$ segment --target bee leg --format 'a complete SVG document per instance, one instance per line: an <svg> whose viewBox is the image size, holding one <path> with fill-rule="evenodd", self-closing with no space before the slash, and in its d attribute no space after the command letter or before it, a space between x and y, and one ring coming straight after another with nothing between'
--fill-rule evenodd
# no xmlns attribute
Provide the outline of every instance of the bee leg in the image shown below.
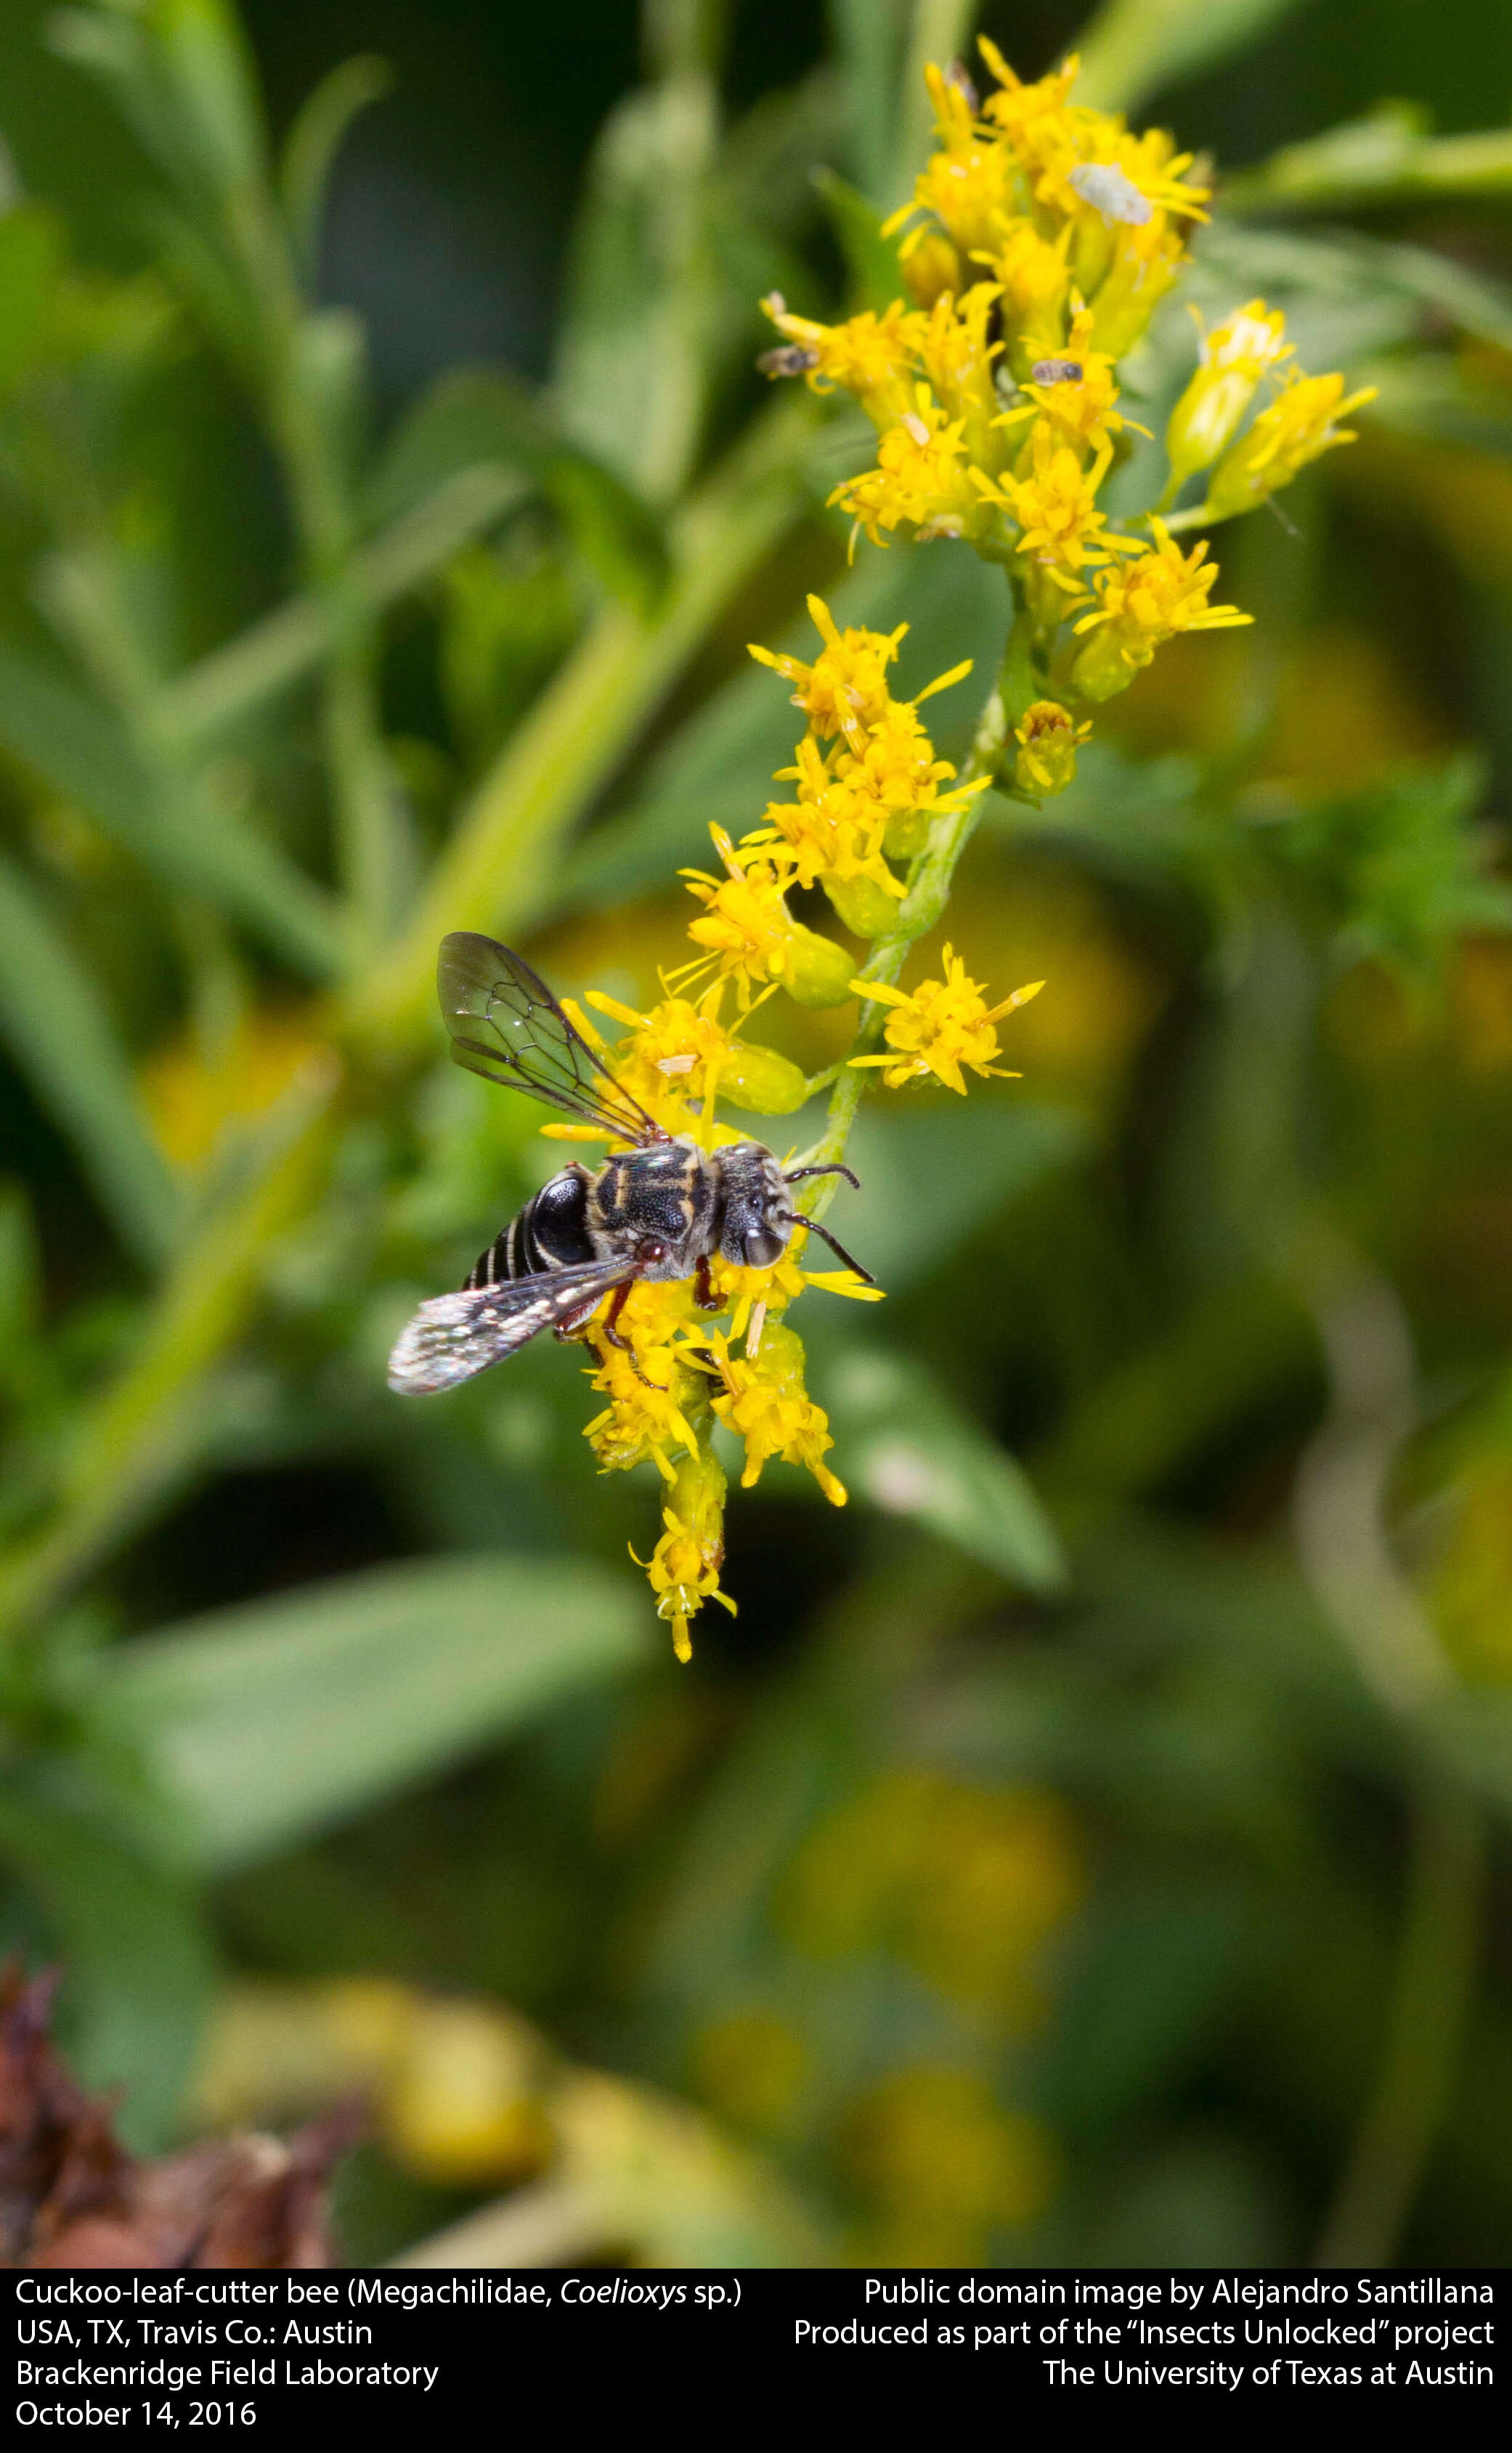
<svg viewBox="0 0 1512 2453"><path fill-rule="evenodd" d="M723 1307L720 1300L713 1292L711 1286L709 1258L706 1255L700 1257L695 1266L694 1281L694 1300L699 1308L708 1312L716 1312Z"/></svg>
<svg viewBox="0 0 1512 2453"><path fill-rule="evenodd" d="M644 1385L665 1394L665 1388L647 1374L642 1366L630 1340L620 1335L617 1325L636 1280L630 1279L619 1287L613 1297L602 1326L601 1332L607 1343L629 1356L632 1368Z"/></svg>

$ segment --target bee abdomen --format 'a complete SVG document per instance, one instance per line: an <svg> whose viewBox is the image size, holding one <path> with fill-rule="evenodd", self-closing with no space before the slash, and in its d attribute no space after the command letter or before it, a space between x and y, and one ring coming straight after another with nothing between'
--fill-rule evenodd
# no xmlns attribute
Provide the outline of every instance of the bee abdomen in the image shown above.
<svg viewBox="0 0 1512 2453"><path fill-rule="evenodd" d="M466 1283L468 1289L475 1289L591 1261L597 1256L587 1227L587 1191L591 1180L586 1170L573 1167L549 1180L479 1257Z"/></svg>

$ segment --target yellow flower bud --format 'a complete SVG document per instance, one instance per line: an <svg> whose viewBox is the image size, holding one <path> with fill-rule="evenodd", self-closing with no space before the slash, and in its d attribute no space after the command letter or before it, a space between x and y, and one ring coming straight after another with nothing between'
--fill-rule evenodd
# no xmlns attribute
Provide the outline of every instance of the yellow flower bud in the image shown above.
<svg viewBox="0 0 1512 2453"><path fill-rule="evenodd" d="M922 229L903 255L902 269L910 292L920 308L930 309L938 298L948 291L959 297L967 279L959 250L943 230Z"/></svg>
<svg viewBox="0 0 1512 2453"><path fill-rule="evenodd" d="M1366 387L1343 397L1344 377L1338 372L1317 377L1297 376L1221 461L1209 484L1208 504L1214 518L1221 519L1245 512L1292 481L1301 469L1328 450L1357 439L1353 430L1343 428L1340 420L1376 396L1375 387Z"/></svg>
<svg viewBox="0 0 1512 2453"><path fill-rule="evenodd" d="M742 1109L765 1115L791 1114L804 1105L806 1095L806 1080L801 1068L772 1048L734 1042L720 1069L719 1095ZM854 964L837 947L833 948L847 975L842 994L848 993L848 977ZM832 1003L840 1000L827 997L824 1002Z"/></svg>
<svg viewBox="0 0 1512 2453"><path fill-rule="evenodd" d="M1284 318L1281 310L1267 310L1260 298L1238 309L1203 339L1202 362L1173 411L1165 432L1172 491L1189 476L1212 465L1230 446L1265 371L1292 353L1283 339Z"/></svg>
<svg viewBox="0 0 1512 2453"><path fill-rule="evenodd" d="M1068 710L1054 701L1043 700L1032 704L1014 732L1020 746L1015 762L1015 779L1020 789L1041 800L1062 793L1075 777L1078 748L1091 733L1089 722L1078 727Z"/></svg>

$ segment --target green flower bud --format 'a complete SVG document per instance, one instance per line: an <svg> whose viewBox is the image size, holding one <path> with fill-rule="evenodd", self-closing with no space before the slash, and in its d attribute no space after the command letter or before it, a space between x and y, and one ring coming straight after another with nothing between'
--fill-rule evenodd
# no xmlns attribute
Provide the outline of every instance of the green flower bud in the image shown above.
<svg viewBox="0 0 1512 2453"><path fill-rule="evenodd" d="M910 859L925 848L934 812L926 808L910 808L894 811L887 820L883 848L890 858Z"/></svg>
<svg viewBox="0 0 1512 2453"><path fill-rule="evenodd" d="M782 984L796 1003L809 1008L830 1007L846 1001L850 995L849 982L855 967L854 957L831 940L795 922L786 953Z"/></svg>
<svg viewBox="0 0 1512 2453"><path fill-rule="evenodd" d="M845 927L856 936L868 942L888 932L895 926L900 902L871 877L859 875L846 878L825 877L822 882L826 893Z"/></svg>
<svg viewBox="0 0 1512 2453"><path fill-rule="evenodd" d="M1110 625L1102 625L1090 632L1070 671L1072 687L1079 695L1097 704L1105 701L1128 687L1143 665L1151 661L1153 650L1137 659L1128 652Z"/></svg>
<svg viewBox="0 0 1512 2453"><path fill-rule="evenodd" d="M718 1096L744 1109L765 1115L790 1114L803 1106L806 1096L806 1078L799 1067L771 1048L736 1043L720 1064L718 1074ZM854 963L841 956L848 978Z"/></svg>

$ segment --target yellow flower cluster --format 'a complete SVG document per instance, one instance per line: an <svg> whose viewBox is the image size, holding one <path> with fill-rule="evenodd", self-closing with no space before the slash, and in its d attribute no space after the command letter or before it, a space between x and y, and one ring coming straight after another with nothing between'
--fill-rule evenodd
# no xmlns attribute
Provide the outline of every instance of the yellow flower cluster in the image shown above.
<svg viewBox="0 0 1512 2453"><path fill-rule="evenodd" d="M1005 746L998 782L1020 797L1038 801L1066 788L1084 731L1062 701L1099 703L1128 685L1164 642L1183 631L1235 627L1250 617L1211 599L1216 571L1202 545L1184 553L1173 529L1210 525L1261 504L1323 452L1354 439L1343 422L1371 392L1345 393L1343 376L1305 377L1295 367L1281 313L1256 298L1202 338L1200 364L1166 427L1166 486L1153 510L1119 519L1105 507L1105 480L1131 442L1114 373L1182 271L1210 192L1162 131L1131 132L1122 118L1076 103L1077 61L1025 84L985 37L980 44L994 88L980 101L962 68L927 70L937 143L909 201L882 229L898 242L898 298L832 326L792 314L776 293L765 305L786 342L762 361L768 371L851 392L878 429L875 464L838 485L831 498L872 541L961 539L1010 570L1039 699L1007 708L1018 754ZM1174 510L1188 480L1211 471L1204 502ZM800 773L801 801L815 795L814 760ZM875 866L854 872L880 885Z"/></svg>
<svg viewBox="0 0 1512 2453"><path fill-rule="evenodd" d="M943 953L944 980L926 980L907 995L891 987L857 981L858 991L891 1007L884 1033L891 1054L862 1055L849 1060L855 1067L881 1067L888 1087L899 1087L932 1074L958 1094L965 1094L963 1065L984 1076L1020 1077L992 1062L1000 1051L995 1025L1005 1015L1038 995L1044 983L1028 983L990 1008L985 1004L979 984L966 978L964 963L947 944Z"/></svg>
<svg viewBox="0 0 1512 2453"><path fill-rule="evenodd" d="M905 883L891 862L909 859L925 846L934 821L965 809L990 778L956 785L954 766L937 756L917 710L922 702L965 676L969 662L940 675L912 702L894 699L885 679L907 626L889 634L837 628L824 600L811 595L807 606L825 645L812 664L753 645L750 653L793 684L793 703L807 715L809 729L776 780L794 784L793 799L769 803L763 823L726 861L740 866L742 886L756 871L768 871L786 887L820 885L844 924L862 938L873 939L894 926ZM785 979L802 1002L833 1004L849 995L852 966L818 976L811 950L801 947ZM719 889L720 907L732 918L737 885ZM715 907L694 872L691 889ZM709 924L694 922L695 936Z"/></svg>
<svg viewBox="0 0 1512 2453"><path fill-rule="evenodd" d="M927 71L938 140L908 204L883 228L897 243L898 296L831 326L765 303L784 340L763 362L768 371L853 394L877 429L875 465L843 481L831 498L871 539L963 540L1008 572L1015 618L1002 671L965 775L937 755L920 708L970 668L960 664L907 700L889 687L905 630L841 629L817 595L807 601L821 642L812 659L751 648L787 684L806 728L760 821L741 841L713 827L714 867L686 869L691 952L646 1014L596 994L587 1003L620 1027L611 1068L660 1126L708 1149L746 1136L718 1118L720 1100L761 1116L794 1114L816 1087L790 1060L743 1035L755 1011L778 992L809 1008L862 999L862 1050L830 1069L831 1126L815 1158L838 1160L866 1067L891 1087L1003 1074L998 1026L1041 982L993 1003L947 944L937 975L905 991L895 985L909 947L943 903L980 794L990 787L1036 803L1066 789L1092 725L1084 712L1125 688L1169 638L1249 620L1212 598L1217 574L1204 541L1185 548L1177 537L1263 503L1320 454L1354 439L1343 421L1372 395L1297 369L1281 313L1252 299L1201 337L1199 365L1166 425L1164 489L1144 513L1115 513L1106 482L1144 431L1122 411L1116 370L1182 269L1209 193L1169 138L1075 102L1076 61L1027 84L983 40L994 89L980 101L962 69ZM832 1504L844 1504L826 1414L806 1392L803 1346L783 1315L807 1284L871 1296L854 1270L805 1271L802 1231L771 1268L712 1265L696 1284L637 1284L585 1327L600 1407L587 1430L604 1470L652 1463L665 1483L663 1531L646 1569L680 1659L690 1655L689 1621L721 1592L726 1478L715 1437L742 1443L746 1487L775 1459L806 1469ZM876 949L865 959L793 915L789 896L818 887L849 934ZM586 1037L605 1047L591 1015L573 1011ZM1201 477L1202 503L1178 500Z"/></svg>

